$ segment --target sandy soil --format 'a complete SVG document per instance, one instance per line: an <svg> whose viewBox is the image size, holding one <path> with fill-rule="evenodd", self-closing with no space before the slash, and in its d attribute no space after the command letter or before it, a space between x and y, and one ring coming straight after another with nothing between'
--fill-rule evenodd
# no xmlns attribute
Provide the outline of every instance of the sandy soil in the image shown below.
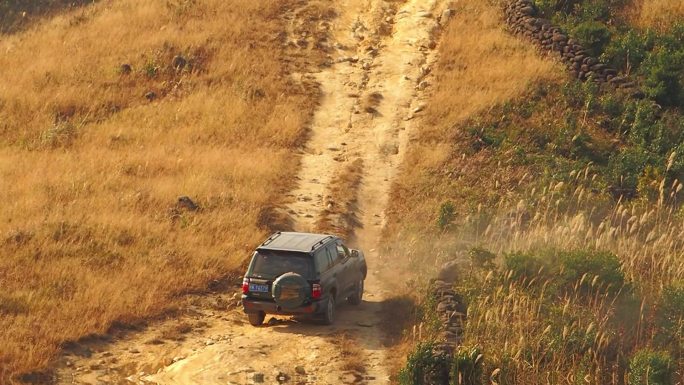
<svg viewBox="0 0 684 385"><path fill-rule="evenodd" d="M420 114L425 78L434 59L435 38L442 13L449 4L438 0L409 0L403 3L372 0L342 0L335 2L339 13L331 23L331 39L335 49L330 58L330 65L311 73L320 83L323 96L311 126L311 137L303 154L298 188L292 192L292 202L288 209L299 231L315 231L315 220L326 203L330 181L342 166L359 158L364 162L362 186L357 192L359 226L349 243L364 250L369 266L364 302L358 307L341 305L334 326L302 323L286 318L267 318L268 323L262 327L252 327L236 304L239 299L237 287L226 293L188 298L188 306L175 318L152 323L145 328L71 346L59 361L58 372L59 382L65 384L133 383L144 384L244 384L260 383L329 384L384 384L390 382L383 305L391 294L384 278L388 273L379 265L377 252L390 185L409 140L414 116ZM353 353L341 348L340 340L342 333L353 341Z"/></svg>

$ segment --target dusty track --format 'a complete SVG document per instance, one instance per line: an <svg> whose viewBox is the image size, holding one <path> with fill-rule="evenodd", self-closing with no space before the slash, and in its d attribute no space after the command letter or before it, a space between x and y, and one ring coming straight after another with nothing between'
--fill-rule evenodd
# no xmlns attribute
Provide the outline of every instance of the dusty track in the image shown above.
<svg viewBox="0 0 684 385"><path fill-rule="evenodd" d="M141 331L128 333L110 342L94 342L79 346L61 359L58 372L60 384L77 383L240 384L278 382L328 384L353 383L381 384L389 382L382 314L383 303L390 295L383 289L377 251L391 181L409 139L413 115L420 109L420 90L432 60L437 21L446 5L439 0L410 0L404 3L369 0L336 1L338 15L331 23L332 44L336 47L331 57L331 65L315 75L320 84L323 96L311 126L311 136L302 158L299 188L292 193L289 210L299 231L316 230L315 221L329 203L329 187L337 172L348 163L360 158L363 162L362 186L357 192L359 226L351 243L365 250L371 272L367 280L364 301L359 307L341 306L335 325L328 327L280 319L260 328L249 326L245 316L234 305L237 300L233 293L194 298L182 315L175 319L154 324ZM339 344L341 332L354 341L354 352L344 351Z"/></svg>

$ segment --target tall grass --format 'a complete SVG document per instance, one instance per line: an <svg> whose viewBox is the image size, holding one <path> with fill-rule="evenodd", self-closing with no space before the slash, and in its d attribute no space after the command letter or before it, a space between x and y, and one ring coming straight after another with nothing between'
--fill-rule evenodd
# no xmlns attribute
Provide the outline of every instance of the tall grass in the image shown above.
<svg viewBox="0 0 684 385"><path fill-rule="evenodd" d="M634 24L643 28L654 28L660 30L668 30L675 22L680 21L684 18L684 1L680 0L634 0L628 9L628 14L630 19Z"/></svg>
<svg viewBox="0 0 684 385"><path fill-rule="evenodd" d="M282 17L294 4L288 1L145 1L121 0L103 2L57 15L25 31L0 38L0 185L5 198L0 214L0 241L3 250L0 266L0 382L6 383L12 375L46 366L64 342L91 333L104 333L114 320L125 321L156 314L174 304L174 295L191 290L203 290L209 281L226 275L242 264L249 250L269 230L257 222L263 207L280 202L283 190L290 189L298 162L290 150L301 143L316 100L316 87L289 77L292 66L306 65L303 59L285 61ZM194 212L173 209L178 195L189 195L202 209ZM172 67L172 59L179 54L187 61L181 69ZM315 25L316 9L309 20Z"/></svg>
<svg viewBox="0 0 684 385"><path fill-rule="evenodd" d="M395 264L404 263L405 279L424 283L443 262L456 259L464 263L457 289L470 299L464 346L480 346L485 362L482 383L515 384L636 384L637 372L649 373L648 362L660 364L664 378L674 373L671 383L682 383L682 314L679 289L684 276L684 225L681 208L683 184L669 173L679 155L666 156L661 172L614 176L619 180L636 177L643 195L631 201L607 192L605 157L630 145L608 128L614 121L590 112L590 102L567 106L562 98L562 72L524 47L518 47L495 25L497 10L479 2L462 1L460 15L448 27L434 75L435 90L427 117L422 121L391 195L384 254ZM472 247L488 249L498 256L494 265L480 263ZM611 282L593 269L611 267L620 279ZM599 155L593 162L583 154ZM515 47L513 58L506 47ZM500 36L494 41L482 36Z"/></svg>

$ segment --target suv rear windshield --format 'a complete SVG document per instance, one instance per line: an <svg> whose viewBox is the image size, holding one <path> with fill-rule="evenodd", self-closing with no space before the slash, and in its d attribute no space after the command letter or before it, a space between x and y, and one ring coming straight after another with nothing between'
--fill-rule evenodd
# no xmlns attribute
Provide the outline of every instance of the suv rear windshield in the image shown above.
<svg viewBox="0 0 684 385"><path fill-rule="evenodd" d="M293 272L299 274L305 278L309 278L313 276L313 259L309 254L292 252L263 250L258 250L254 255L251 267L251 275L260 278L272 279L288 272Z"/></svg>

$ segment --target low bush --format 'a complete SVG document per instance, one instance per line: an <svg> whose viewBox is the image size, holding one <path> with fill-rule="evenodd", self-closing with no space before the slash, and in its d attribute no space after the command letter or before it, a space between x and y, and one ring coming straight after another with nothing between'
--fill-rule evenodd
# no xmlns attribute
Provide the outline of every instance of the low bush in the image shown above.
<svg viewBox="0 0 684 385"><path fill-rule="evenodd" d="M468 255L470 258L473 266L480 268L489 269L494 266L494 262L496 255L488 250L481 247L473 247L468 251Z"/></svg>
<svg viewBox="0 0 684 385"><path fill-rule="evenodd" d="M518 253L515 253L505 256L504 263L506 270L512 272L512 277L519 279L531 279L539 275L543 269L544 266L539 258L530 254Z"/></svg>
<svg viewBox="0 0 684 385"><path fill-rule="evenodd" d="M437 220L437 225L439 229L443 231L446 230L455 218L455 207L452 201L446 201L441 204L440 207Z"/></svg>
<svg viewBox="0 0 684 385"><path fill-rule="evenodd" d="M659 339L663 344L672 345L678 350L684 348L684 282L680 282L669 285L664 288L658 311Z"/></svg>
<svg viewBox="0 0 684 385"><path fill-rule="evenodd" d="M684 77L684 49L675 50L662 48L651 53L645 61L643 65L642 72L644 76L644 93L661 105L667 107L676 107L684 105L684 99L682 82Z"/></svg>
<svg viewBox="0 0 684 385"><path fill-rule="evenodd" d="M483 356L479 348L475 347L473 348L460 346L455 353L451 365L449 385L482 385L483 365Z"/></svg>
<svg viewBox="0 0 684 385"><path fill-rule="evenodd" d="M649 31L643 32L631 29L628 29L622 33L619 33L614 36L605 48L603 53L601 59L617 69L623 71L627 74L631 74L633 69L638 68L648 55L649 51L653 49L655 38L654 34Z"/></svg>
<svg viewBox="0 0 684 385"><path fill-rule="evenodd" d="M619 259L613 253L601 251L578 250L566 252L545 252L538 254L531 254L515 253L506 256L504 260L505 269L512 272L512 278L529 280L542 277L555 287L567 291L577 290L584 293L596 290L606 293L614 293L620 290L625 284L625 278L620 265ZM543 281L538 278L537 282Z"/></svg>
<svg viewBox="0 0 684 385"><path fill-rule="evenodd" d="M635 353L630 362L629 385L672 385L673 363L671 357L667 352L655 351L648 349L642 349Z"/></svg>
<svg viewBox="0 0 684 385"><path fill-rule="evenodd" d="M425 385L432 384L433 377L438 376L445 377L443 371L448 368L447 357L443 355L437 355L433 352L434 348L434 343L428 342L426 343L420 343L412 353L408 357L406 365L400 371L398 376L400 385Z"/></svg>
<svg viewBox="0 0 684 385"><path fill-rule="evenodd" d="M580 41L588 53L593 56L597 57L601 56L611 39L611 33L607 26L603 23L598 21L589 20L580 23L572 27L571 35Z"/></svg>
<svg viewBox="0 0 684 385"><path fill-rule="evenodd" d="M425 342L417 345L414 351L410 354L404 367L399 371L399 385L431 385L435 384L464 385L483 385L483 366L484 360L479 348L459 346L452 357L434 352L435 343L431 342Z"/></svg>
<svg viewBox="0 0 684 385"><path fill-rule="evenodd" d="M577 251L573 252L565 252L559 254L561 270L560 274L566 287L574 286L578 282L582 282L579 286L580 291L587 292L602 286L604 287L603 292L615 292L621 289L625 283L625 280L618 257L612 253L600 251Z"/></svg>

